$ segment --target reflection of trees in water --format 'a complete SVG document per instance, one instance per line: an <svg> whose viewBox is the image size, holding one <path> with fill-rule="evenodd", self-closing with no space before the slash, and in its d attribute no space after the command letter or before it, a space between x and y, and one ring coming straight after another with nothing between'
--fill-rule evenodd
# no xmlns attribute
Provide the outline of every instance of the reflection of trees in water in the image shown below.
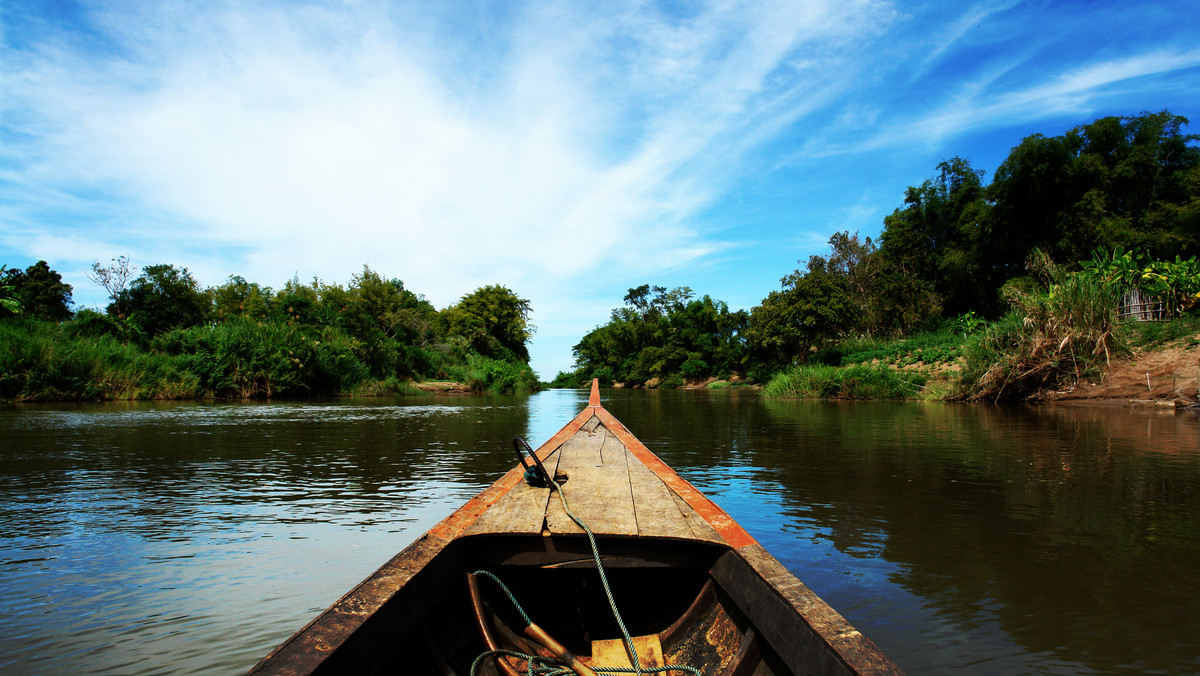
<svg viewBox="0 0 1200 676"><path fill-rule="evenodd" d="M895 565L891 580L925 600L943 619L966 632L993 621L1031 654L1049 656L1102 671L1137 670L1191 671L1200 666L1200 592L1200 453L1195 448L1200 429L1198 418L1141 411L869 402L766 401L744 392L613 392L605 405L653 450L685 477L716 477L734 470L776 491L796 529L812 524L848 557L881 557Z"/></svg>
<svg viewBox="0 0 1200 676"><path fill-rule="evenodd" d="M756 445L755 465L769 468L796 511L815 510L814 518L829 526L834 545L849 553L887 533L882 557L899 565L893 580L937 606L941 613L967 626L987 610L996 615L1003 629L1029 649L1108 670L1123 665L1171 669L1196 664L1200 635L1197 557L1200 553L1200 454L1195 450L1196 417L1109 410L763 401L775 423L772 442Z"/></svg>
<svg viewBox="0 0 1200 676"><path fill-rule="evenodd" d="M147 404L140 413L91 411L91 417L60 418L53 429L33 427L5 430L15 449L27 449L6 458L7 472L0 517L24 534L61 535L77 527L124 532L141 537L188 538L201 520L209 532L224 519L232 531L255 521L323 521L366 525L419 502L439 499L447 490L469 494L494 480L514 464L509 439L525 430L528 412L514 397L505 398L503 407L485 396L446 403L443 398L428 406L387 406L383 399L364 404L297 404L196 407L175 407L173 416Z"/></svg>
<svg viewBox="0 0 1200 676"><path fill-rule="evenodd" d="M724 391L605 391L604 404L656 453L685 477L713 477L730 468L759 482L798 524L817 524L843 553L893 562L893 579L965 631L991 618L1025 649L1101 670L1200 670L1200 451L1200 422L1195 415L1162 415L1148 411L762 400L752 392ZM425 401L344 400L319 404L177 406L141 403L124 407L45 407L42 423L5 426L0 485L0 537L50 538L85 527L151 538L199 537L225 527L227 533L290 519L368 528L455 491L469 497L515 464L509 439L527 429L531 416L523 398L468 397Z"/></svg>

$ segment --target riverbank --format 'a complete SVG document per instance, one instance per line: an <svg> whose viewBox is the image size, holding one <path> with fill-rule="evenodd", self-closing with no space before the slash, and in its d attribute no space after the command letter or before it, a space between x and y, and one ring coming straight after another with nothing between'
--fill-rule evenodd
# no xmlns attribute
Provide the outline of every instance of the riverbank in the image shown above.
<svg viewBox="0 0 1200 676"><path fill-rule="evenodd" d="M850 340L813 356L807 364L795 366L774 376L762 389L766 397L842 399L972 400L999 401L1000 396L971 396L973 378L991 369L968 366L968 355L973 337L940 333L883 343ZM1024 391L1019 400L1038 402L1115 402L1123 405L1192 406L1200 399L1200 317L1186 317L1168 322L1125 324L1112 355L1093 360L1092 365L1079 364L1077 374L1068 368L1059 368L1060 377L1039 388Z"/></svg>
<svg viewBox="0 0 1200 676"><path fill-rule="evenodd" d="M1200 397L1200 334L1154 348L1139 350L1129 357L1113 361L1097 378L1083 379L1066 389L1059 391L1046 391L1039 399L1045 401L1072 402L1117 401L1144 403L1169 403L1175 406L1195 405Z"/></svg>
<svg viewBox="0 0 1200 676"><path fill-rule="evenodd" d="M509 354L505 359L485 356L460 339L424 348L393 342L368 344L334 327L311 327L289 323L252 321L236 318L217 324L174 330L152 338L99 332L87 318L61 322L17 318L0 322L0 401L207 400L281 399L340 396L402 396L426 391L533 392L542 388L529 364Z"/></svg>

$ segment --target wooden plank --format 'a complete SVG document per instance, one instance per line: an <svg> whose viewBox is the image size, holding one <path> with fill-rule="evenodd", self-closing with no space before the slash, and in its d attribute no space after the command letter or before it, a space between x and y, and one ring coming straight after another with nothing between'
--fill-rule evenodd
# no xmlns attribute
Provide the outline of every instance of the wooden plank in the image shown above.
<svg viewBox="0 0 1200 676"><path fill-rule="evenodd" d="M618 437L635 458L657 475L663 482L717 532L726 543L736 549L757 543L751 535L718 506L696 489L645 447L630 431L604 408L594 409L605 428Z"/></svg>
<svg viewBox="0 0 1200 676"><path fill-rule="evenodd" d="M632 671L632 663L629 657L627 645L622 637L618 639L609 639L591 640L591 665L594 669L599 667L628 669ZM639 661L639 665L644 669L659 668L666 666L663 650L658 635L653 634L642 636L631 636Z"/></svg>
<svg viewBox="0 0 1200 676"><path fill-rule="evenodd" d="M519 466L512 469L457 510L430 529L427 533L447 540L451 540L461 535L480 517L517 485L523 483L523 471ZM596 411L589 407L582 411L541 446L536 452L543 462L568 439L578 432L582 427L594 417Z"/></svg>
<svg viewBox="0 0 1200 676"><path fill-rule="evenodd" d="M734 549L758 543L743 527L722 509L685 480L642 443L616 418L603 407L594 409L600 419L600 423L617 436L634 457L658 476L667 487L691 507L705 521Z"/></svg>
<svg viewBox="0 0 1200 676"><path fill-rule="evenodd" d="M475 535L496 533L511 534L536 534L541 532L549 500L553 494L549 487L532 487L522 480L464 531L464 535ZM544 462L545 469L553 476L556 470L561 454L553 453Z"/></svg>
<svg viewBox="0 0 1200 676"><path fill-rule="evenodd" d="M607 471L619 472L628 475L627 451L619 439L601 427L596 432L604 434L604 440L601 446L601 463Z"/></svg>
<svg viewBox="0 0 1200 676"><path fill-rule="evenodd" d="M633 498L638 534L644 537L661 537L690 539L696 536L686 517L681 511L672 493L658 477L624 449L622 444L622 448L627 455L626 459ZM716 541L720 542L719 536Z"/></svg>
<svg viewBox="0 0 1200 676"><path fill-rule="evenodd" d="M672 497L696 539L719 544L726 544L726 540L679 495L672 493Z"/></svg>
<svg viewBox="0 0 1200 676"><path fill-rule="evenodd" d="M581 429L589 434L592 434L600 424L600 421L598 417L592 414L592 417L585 423Z"/></svg>
<svg viewBox="0 0 1200 676"><path fill-rule="evenodd" d="M624 454L617 452L618 445L610 448L611 461L606 463L602 448L610 435L604 427L596 427L590 435L582 430L562 446L558 470L567 474L570 479L562 486L571 509L596 535L637 535L637 529L633 506L633 498ZM546 512L546 522L552 534L583 534L582 529L577 526L564 511L560 499L551 499Z"/></svg>

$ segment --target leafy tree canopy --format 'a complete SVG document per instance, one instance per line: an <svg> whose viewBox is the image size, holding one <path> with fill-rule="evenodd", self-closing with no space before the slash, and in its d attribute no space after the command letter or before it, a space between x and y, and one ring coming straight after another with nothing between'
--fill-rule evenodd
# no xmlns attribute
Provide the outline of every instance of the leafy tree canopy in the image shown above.
<svg viewBox="0 0 1200 676"><path fill-rule="evenodd" d="M527 344L536 329L529 321L531 306L529 301L521 298L513 291L501 285L488 285L462 297L460 302L441 311L441 319L448 335L464 337L481 355L505 357L507 352L523 362L528 362L529 356Z"/></svg>
<svg viewBox="0 0 1200 676"><path fill-rule="evenodd" d="M639 384L655 381L668 385L682 384L684 378L704 378L742 372L747 368L744 334L749 316L745 311L731 312L726 304L707 295L697 300L689 287L666 288L647 284L630 289L624 298L625 306L612 310L609 322L587 333L573 349L576 362L574 374L563 374L561 382L577 384L595 378L608 382Z"/></svg>
<svg viewBox="0 0 1200 676"><path fill-rule="evenodd" d="M272 291L269 287L265 288L256 283L247 282L243 277L232 274L224 285L210 289L215 318L223 320L233 317L244 317L258 319L264 318L270 314Z"/></svg>
<svg viewBox="0 0 1200 676"><path fill-rule="evenodd" d="M134 280L129 289L120 292L108 309L109 315L120 316L119 307L128 308L130 322L147 336L154 336L171 329L195 326L207 321L210 311L210 300L208 294L202 290L188 269L166 264L146 266L138 278Z"/></svg>
<svg viewBox="0 0 1200 676"><path fill-rule="evenodd" d="M42 260L24 270L12 270L0 269L0 285L9 288L8 292L0 291L0 298L7 294L9 302L4 303L0 314L15 314L18 308L23 315L39 319L54 321L63 321L71 318L72 286L62 281L61 275L50 268L46 261Z"/></svg>

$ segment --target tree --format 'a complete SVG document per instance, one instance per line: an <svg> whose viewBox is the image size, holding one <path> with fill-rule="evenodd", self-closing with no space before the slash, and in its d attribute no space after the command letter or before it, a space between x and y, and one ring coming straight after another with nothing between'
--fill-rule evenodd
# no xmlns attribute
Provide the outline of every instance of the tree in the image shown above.
<svg viewBox="0 0 1200 676"><path fill-rule="evenodd" d="M110 266L102 266L98 261L94 262L90 272L86 274L89 280L105 289L115 310L116 317L123 319L127 317L128 308L124 307L120 301L128 283L135 271L127 256L122 255L111 260Z"/></svg>
<svg viewBox="0 0 1200 676"><path fill-rule="evenodd" d="M1014 274L1034 247L1040 248L1056 260L1084 260L1096 248L1140 249L1159 259L1200 254L1200 149L1195 145L1200 136L1181 133L1188 120L1165 111L1126 117L1105 117L1075 128L1061 136L1049 138L1036 134L1022 140L998 169L987 196L994 202L993 248Z"/></svg>
<svg viewBox="0 0 1200 676"><path fill-rule="evenodd" d="M489 285L480 288L462 298L458 303L443 310L439 315L448 335L457 335L466 338L480 354L502 358L514 358L523 362L529 362L527 343L536 329L528 320L531 312L530 302L517 296L515 292L501 285Z"/></svg>
<svg viewBox="0 0 1200 676"><path fill-rule="evenodd" d="M770 292L760 305L751 310L747 338L752 352L761 360L772 366L784 366L795 361L805 361L808 353L825 341L843 334L854 322L858 311L852 301L849 285L846 279L829 273L811 261L809 269L804 272L798 270L782 279L782 290Z"/></svg>
<svg viewBox="0 0 1200 676"><path fill-rule="evenodd" d="M858 233L850 235L848 231L833 233L829 240L831 252L827 258L817 255L810 256L807 269L843 279L852 302L859 310L856 321L845 329L870 334L886 328L881 313L881 302L877 296L878 286L884 264L873 241L868 237L860 241Z"/></svg>
<svg viewBox="0 0 1200 676"><path fill-rule="evenodd" d="M973 169L967 160L956 157L938 164L938 174L917 187L907 188L904 209L898 209L885 219L879 250L895 275L927 282L942 300L947 311L954 314L982 308L998 311L999 301L996 291L1004 280L995 277L985 226L988 206L984 198L982 180L983 172Z"/></svg>
<svg viewBox="0 0 1200 676"><path fill-rule="evenodd" d="M120 316L119 307L128 308L129 320L148 337L173 329L198 325L206 321L210 310L210 301L208 295L200 289L198 284L187 268L180 268L167 264L147 266L138 278L134 280L129 289L122 291L108 308L109 315Z"/></svg>
<svg viewBox="0 0 1200 676"><path fill-rule="evenodd" d="M575 368L573 376L563 376L569 380L583 381L595 377L607 382L642 384L656 380L663 384L683 382L682 378L701 378L746 370L745 330L749 315L744 311L730 312L726 304L709 296L694 300L694 292L687 286L673 289L646 284L630 289L624 298L625 306L612 310L609 322L590 331L574 346Z"/></svg>
<svg viewBox="0 0 1200 676"><path fill-rule="evenodd" d="M272 303L273 309L273 316L276 320L290 323L308 325L320 325L325 323L324 307L321 301L319 291L321 287L319 280L315 279L311 285L304 285L299 280L298 275L294 275L292 279L286 282L283 288L276 293Z"/></svg>
<svg viewBox="0 0 1200 676"><path fill-rule="evenodd" d="M233 317L245 317L258 319L265 318L270 313L270 300L272 293L271 288L264 288L257 284L248 282L241 276L231 275L225 284L208 290L212 300L212 308L216 319L220 321Z"/></svg>
<svg viewBox="0 0 1200 676"><path fill-rule="evenodd" d="M63 282L60 274L49 267L46 261L42 260L24 270L7 270L2 282L4 286L11 287L11 294L23 314L34 318L52 321L63 321L71 317L72 285ZM11 304L5 303L6 309Z"/></svg>
<svg viewBox="0 0 1200 676"><path fill-rule="evenodd" d="M388 339L394 339L406 344L424 343L432 338L432 319L435 314L434 306L422 297L406 289L402 280L384 278L364 264L363 273L352 278L346 300L347 304L341 315L340 321L350 329L352 334L364 336L370 332L377 332Z"/></svg>

